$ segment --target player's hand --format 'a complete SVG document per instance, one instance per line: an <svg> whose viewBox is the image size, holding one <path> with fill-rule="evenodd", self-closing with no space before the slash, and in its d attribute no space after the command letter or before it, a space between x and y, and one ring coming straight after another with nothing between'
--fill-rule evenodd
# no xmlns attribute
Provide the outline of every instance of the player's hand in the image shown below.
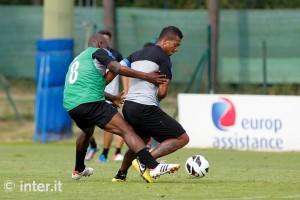
<svg viewBox="0 0 300 200"><path fill-rule="evenodd" d="M125 95L123 94L125 94L123 90L122 93L121 91L118 95L114 96L114 98L112 102L114 107L118 108L123 104L125 99Z"/></svg>
<svg viewBox="0 0 300 200"><path fill-rule="evenodd" d="M147 81L152 83L156 85L163 84L167 82L169 80L165 77L167 76L159 73L161 72L157 70L157 71L152 72L147 74Z"/></svg>

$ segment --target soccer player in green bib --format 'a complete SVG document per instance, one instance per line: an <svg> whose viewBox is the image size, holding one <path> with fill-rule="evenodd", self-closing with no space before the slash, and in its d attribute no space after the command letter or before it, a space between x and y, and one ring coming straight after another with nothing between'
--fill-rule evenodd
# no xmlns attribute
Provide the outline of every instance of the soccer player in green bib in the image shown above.
<svg viewBox="0 0 300 200"><path fill-rule="evenodd" d="M136 153L139 159L146 167L140 170L141 175L147 182L152 182L150 174L160 173L161 169L169 168L169 172L175 171L179 168L179 164L159 164L151 155L147 149L142 139L138 136L130 125L124 120L115 107L105 101L105 99L109 100L115 104L120 102L120 96L114 96L104 92L105 86L118 74L125 76L137 78L156 84L161 84L167 81L164 76L156 72L146 73L134 70L119 64L107 49L108 45L106 40L101 34L94 34L89 41L89 47L77 56L71 63L65 80L64 99L64 107L77 125L83 131L78 137L76 143L76 158L75 167L72 173L72 178L78 180L83 176L89 176L93 174L93 169L85 166L84 161L90 138L93 134L95 126L122 137L130 149Z"/></svg>

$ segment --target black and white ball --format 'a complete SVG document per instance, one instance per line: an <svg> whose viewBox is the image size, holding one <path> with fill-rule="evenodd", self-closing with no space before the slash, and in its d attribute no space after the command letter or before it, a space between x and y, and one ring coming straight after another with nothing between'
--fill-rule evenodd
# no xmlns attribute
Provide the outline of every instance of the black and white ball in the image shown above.
<svg viewBox="0 0 300 200"><path fill-rule="evenodd" d="M185 165L186 172L190 175L194 177L199 177L199 178L203 177L208 173L209 169L209 163L205 157L201 155L194 155L190 157L189 157L186 162Z"/></svg>

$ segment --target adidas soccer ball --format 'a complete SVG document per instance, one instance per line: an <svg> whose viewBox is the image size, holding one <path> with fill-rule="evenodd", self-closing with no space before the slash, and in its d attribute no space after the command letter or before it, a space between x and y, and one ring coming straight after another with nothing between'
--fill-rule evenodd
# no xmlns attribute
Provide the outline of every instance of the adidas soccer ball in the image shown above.
<svg viewBox="0 0 300 200"><path fill-rule="evenodd" d="M190 175L196 177L200 177L200 178L205 176L208 172L209 168L209 164L205 157L201 155L194 155L190 157L189 157L186 162L185 165L186 172Z"/></svg>

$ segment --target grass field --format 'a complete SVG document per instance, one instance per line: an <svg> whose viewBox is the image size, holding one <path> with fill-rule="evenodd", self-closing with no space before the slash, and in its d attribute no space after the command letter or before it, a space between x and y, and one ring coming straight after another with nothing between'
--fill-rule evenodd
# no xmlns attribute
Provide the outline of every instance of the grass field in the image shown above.
<svg viewBox="0 0 300 200"><path fill-rule="evenodd" d="M73 167L74 159L74 144L69 142L65 143L60 142L48 144L26 143L4 143L0 144L0 181L3 187L0 188L0 199L83 199L99 199L103 200L126 199L146 200L155 199L184 200L199 199L228 200L233 199L300 199L300 153L289 152L285 153L246 152L199 149L183 149L165 158L170 162L178 162L183 165L187 157L193 154L201 154L206 156L209 161L211 166L208 176L201 179L189 177L185 172L184 168L181 168L177 174L165 175L159 178L156 183L150 184L145 183L137 173L132 169L129 171L128 182L124 183L112 183L111 180L121 163L111 162L101 164L91 161L86 164L95 168L95 172L93 176L76 181L72 180L70 176ZM20 191L20 185L24 183L34 183L32 182L45 184L48 183L52 184L58 181L62 183L61 192L25 192ZM15 186L12 191L5 191L4 184L8 181L14 182Z"/></svg>
<svg viewBox="0 0 300 200"><path fill-rule="evenodd" d="M120 200L124 199L145 200L155 199L178 200L208 199L213 200L235 200L296 199L300 199L300 152L278 153L229 151L206 149L183 149L163 159L183 165L188 156L195 154L201 154L207 157L211 166L207 177L200 179L188 177L183 167L175 174L162 176L153 184L146 184L136 172L129 170L128 183L112 183L111 178L115 175L120 163L110 162L106 164L100 164L93 161L86 164L95 168L95 174L91 177L77 181L73 181L70 176L74 164L75 138L79 131L74 127L74 137L61 142L47 144L31 143L34 130L34 83L22 81L12 85L12 93L16 104L23 119L21 123L14 120L14 114L4 94L0 89L0 158L0 200L13 199L59 199L72 200L81 199ZM22 192L20 188L25 183L52 184L62 182L62 192L28 192ZM176 104L176 93L172 93L163 101L162 106L171 116L175 112ZM96 138L100 145L102 136L97 129ZM13 186L12 191L5 191L6 185Z"/></svg>

